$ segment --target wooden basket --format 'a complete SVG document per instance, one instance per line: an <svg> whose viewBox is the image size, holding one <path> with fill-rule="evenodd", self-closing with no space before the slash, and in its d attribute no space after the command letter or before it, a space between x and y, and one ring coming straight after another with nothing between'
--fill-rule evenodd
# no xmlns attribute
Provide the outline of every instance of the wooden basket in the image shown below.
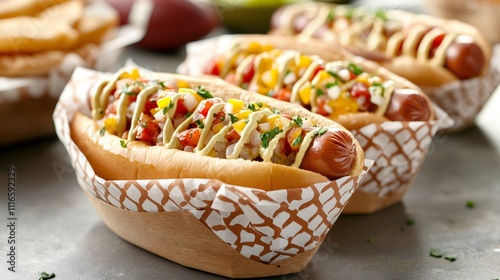
<svg viewBox="0 0 500 280"><path fill-rule="evenodd" d="M245 257L224 242L188 211L149 213L151 212L135 212L120 209L104 202L89 193L85 192L106 225L121 238L137 246L162 257L185 266L212 273L232 278L245 278L273 276L301 272L311 260L319 246L314 249L306 251L295 256L269 264L264 264Z"/></svg>

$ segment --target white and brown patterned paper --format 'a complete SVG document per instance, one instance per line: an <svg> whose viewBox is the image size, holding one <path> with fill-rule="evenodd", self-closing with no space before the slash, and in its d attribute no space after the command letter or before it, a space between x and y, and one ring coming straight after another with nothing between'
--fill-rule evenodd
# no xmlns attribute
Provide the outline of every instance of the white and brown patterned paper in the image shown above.
<svg viewBox="0 0 500 280"><path fill-rule="evenodd" d="M111 205L125 210L143 212L188 211L222 240L246 257L262 263L270 263L291 257L319 246L347 203L373 161L366 160L365 170L360 176L344 177L334 181L321 183L298 189L266 191L239 186L229 185L216 179L198 179L194 178L151 180L105 180L96 175L89 163L70 137L69 121L77 110L85 111L89 92L104 78L109 78L109 74L78 67L62 93L53 116L57 134L69 153L80 186L94 196Z"/></svg>
<svg viewBox="0 0 500 280"><path fill-rule="evenodd" d="M455 81L436 88L422 88L434 102L446 112L454 121L454 125L444 131L449 132L458 132L475 125L475 119L500 83L500 44L495 47L492 58L490 71L482 77L470 79L463 81Z"/></svg>

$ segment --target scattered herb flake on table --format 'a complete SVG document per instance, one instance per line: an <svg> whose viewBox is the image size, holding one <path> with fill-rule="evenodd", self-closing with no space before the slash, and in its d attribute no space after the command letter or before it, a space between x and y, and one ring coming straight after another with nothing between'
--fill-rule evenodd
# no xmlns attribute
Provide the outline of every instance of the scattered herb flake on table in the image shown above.
<svg viewBox="0 0 500 280"><path fill-rule="evenodd" d="M471 200L468 200L466 203L467 208L474 208L475 206L475 202Z"/></svg>
<svg viewBox="0 0 500 280"><path fill-rule="evenodd" d="M56 275L53 273L51 273L41 272L39 276L39 280L46 280L55 278Z"/></svg>

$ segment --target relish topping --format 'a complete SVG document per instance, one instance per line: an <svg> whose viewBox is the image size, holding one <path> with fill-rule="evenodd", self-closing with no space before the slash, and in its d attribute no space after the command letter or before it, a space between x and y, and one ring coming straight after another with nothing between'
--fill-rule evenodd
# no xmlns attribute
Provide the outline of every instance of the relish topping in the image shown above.
<svg viewBox="0 0 500 280"><path fill-rule="evenodd" d="M326 128L318 127L309 119L280 113L261 102L247 103L237 99L230 99L226 102L219 98L215 98L204 88L191 89L185 81L168 81L162 82L141 77L136 69L118 72L111 80L100 85L92 101L93 107L92 116L101 127L100 135L107 133L119 136L122 147L126 148L128 143L138 141L151 145L163 146L169 149L177 149L214 157L233 159L239 158L277 163L299 167L307 150L314 138L325 133Z"/></svg>
<svg viewBox="0 0 500 280"><path fill-rule="evenodd" d="M355 64L347 61L340 61L326 62L314 55L306 55L294 50L269 49L269 45L261 45L255 42L245 44L238 42L222 57L216 57L216 67L220 67L226 71L219 71L215 69L205 70L212 74L227 72L226 76L218 74L230 82L252 91L279 99L300 104L314 112L334 119L345 113L370 112L380 115L384 115L395 87L394 82L389 80L385 81L379 76L368 74ZM251 79L246 78L248 72L252 75ZM242 61L242 64L237 64L236 61Z"/></svg>

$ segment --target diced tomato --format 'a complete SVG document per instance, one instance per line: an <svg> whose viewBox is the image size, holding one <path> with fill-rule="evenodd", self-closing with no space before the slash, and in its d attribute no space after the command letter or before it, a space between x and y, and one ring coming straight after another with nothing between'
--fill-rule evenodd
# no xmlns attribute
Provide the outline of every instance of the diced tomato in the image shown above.
<svg viewBox="0 0 500 280"><path fill-rule="evenodd" d="M326 99L318 99L317 102L317 113L321 115L326 116L330 115L330 113L329 112L325 110L325 106L329 106L326 103Z"/></svg>
<svg viewBox="0 0 500 280"><path fill-rule="evenodd" d="M196 147L199 141L201 133L201 129L197 128L192 128L182 132L177 136L182 146L186 147L187 146Z"/></svg>
<svg viewBox="0 0 500 280"><path fill-rule="evenodd" d="M368 86L364 83L360 82L356 82L352 87L350 92L353 98L355 98L355 99L359 106L359 110L362 111L366 111L370 108L371 104L371 96L368 90Z"/></svg>
<svg viewBox="0 0 500 280"><path fill-rule="evenodd" d="M279 92L274 93L273 97L280 100L286 101L290 101L291 93L290 89L284 88L283 88L278 91Z"/></svg>
<svg viewBox="0 0 500 280"><path fill-rule="evenodd" d="M220 71L217 61L218 63L218 57L213 57L207 64L204 70L204 73L207 74L218 76L220 75Z"/></svg>
<svg viewBox="0 0 500 280"><path fill-rule="evenodd" d="M225 112L221 111L219 113L215 114L214 119L212 124L215 125L222 122L223 120L224 122L225 116Z"/></svg>
<svg viewBox="0 0 500 280"><path fill-rule="evenodd" d="M251 81L253 77L255 72L254 69L254 59L249 63L242 72L242 81L243 83L247 83L251 82Z"/></svg>
<svg viewBox="0 0 500 280"><path fill-rule="evenodd" d="M145 122L140 121L137 127L137 132L136 139L140 141L142 141L152 146L156 144L157 138L160 133L160 129L156 121L154 120L149 120Z"/></svg>
<svg viewBox="0 0 500 280"><path fill-rule="evenodd" d="M181 115L183 116L187 114L188 112L188 111L184 105L184 101L181 97L179 100L178 98L176 110L174 114L174 116L178 116Z"/></svg>
<svg viewBox="0 0 500 280"><path fill-rule="evenodd" d="M240 139L240 136L235 129L231 129L225 136L225 137L228 141L228 143L232 143L235 142Z"/></svg>
<svg viewBox="0 0 500 280"><path fill-rule="evenodd" d="M436 50L441 44L445 36L445 34L439 34L433 41L431 47L429 51L429 56L430 58L434 57L435 52Z"/></svg>
<svg viewBox="0 0 500 280"><path fill-rule="evenodd" d="M143 108L143 113L146 114L151 115L151 110L158 107L156 101L157 100L153 100L149 98L148 98L145 103L144 110Z"/></svg>
<svg viewBox="0 0 500 280"><path fill-rule="evenodd" d="M322 66L318 66L315 70L312 76L311 75L311 80L317 75L319 71L324 70L324 67Z"/></svg>
<svg viewBox="0 0 500 280"><path fill-rule="evenodd" d="M204 100L203 102L203 106L200 110L199 108L199 113L201 114L205 117L207 116L208 112L213 105L214 103L214 101L210 100Z"/></svg>

